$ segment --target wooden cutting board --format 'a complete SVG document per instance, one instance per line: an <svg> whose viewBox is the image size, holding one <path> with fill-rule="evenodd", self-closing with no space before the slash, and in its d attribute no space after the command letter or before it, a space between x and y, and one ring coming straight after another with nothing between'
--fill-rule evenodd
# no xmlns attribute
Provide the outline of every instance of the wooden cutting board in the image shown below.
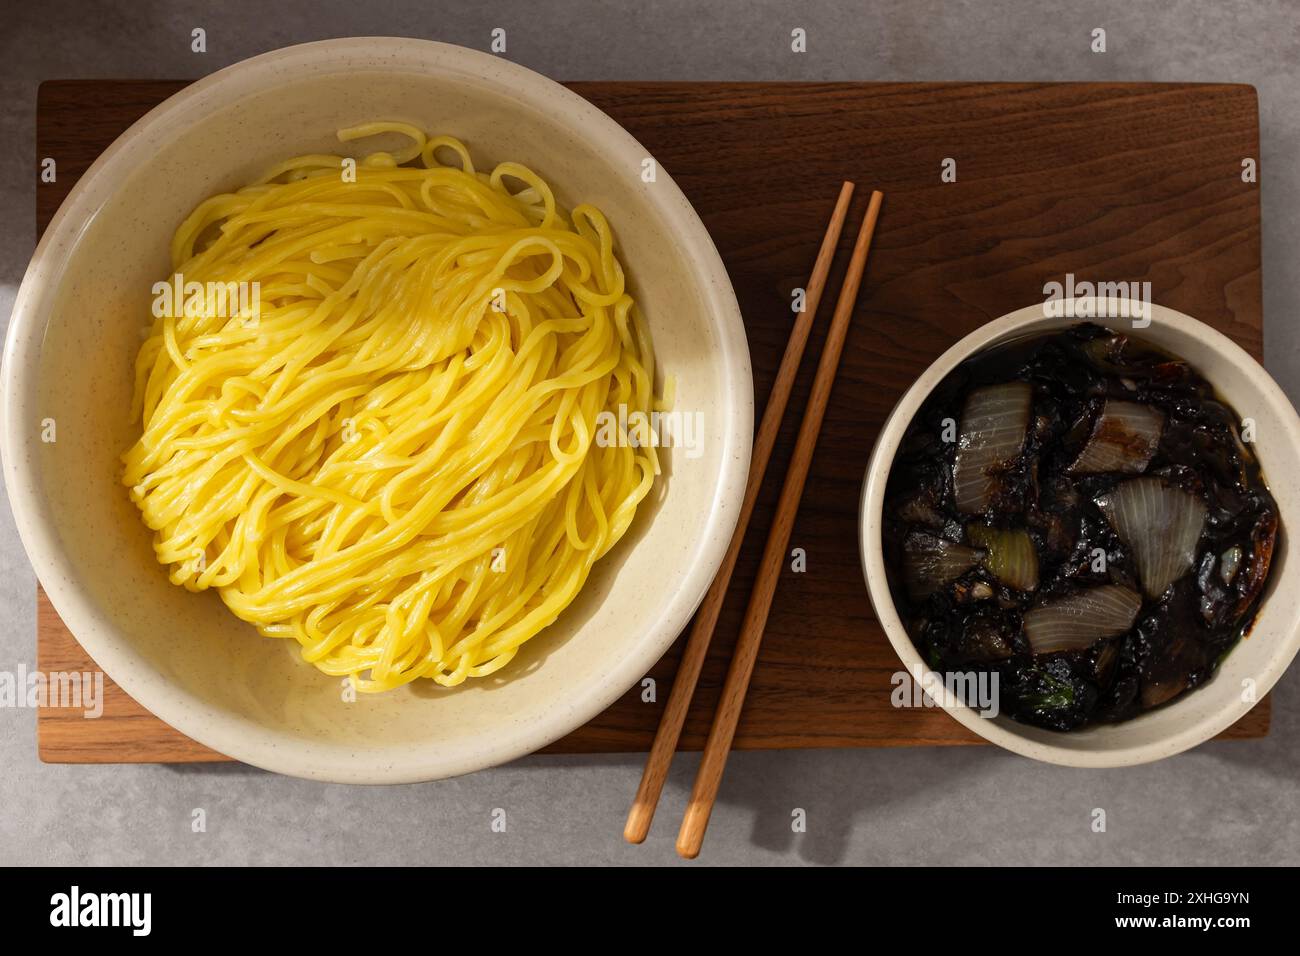
<svg viewBox="0 0 1300 956"><path fill-rule="evenodd" d="M900 667L868 604L857 552L857 503L865 465L881 422L914 378L949 345L984 322L1043 298L1043 284L1069 273L1095 281L1151 281L1155 301L1196 316L1229 335L1258 358L1262 347L1259 185L1242 182L1243 160L1260 158L1256 90L1244 85L1066 84L730 84L617 82L569 84L627 128L678 182L710 230L731 275L746 323L761 410L789 331L791 290L804 284L841 179L853 179L860 187L851 222L858 221L870 187L887 194L871 260L792 540L807 556L806 572L786 571L779 586L736 743L741 748L965 744L979 741L940 710L892 708L890 678ZM38 230L42 230L78 177L118 133L185 83L181 81L47 81L39 90L37 157L57 160L58 182L37 187ZM88 721L72 710L43 709L38 720L40 757L57 762L196 761L227 759L173 731L108 682L104 717ZM828 319L822 315L813 336L682 742L688 750L702 746L754 574ZM653 669L658 702L643 703L639 688L549 750L557 753L647 750L676 666L681 642ZM41 594L38 609L38 662L43 670L84 670L94 666ZM1223 735L1238 738L1264 736L1270 723L1267 699ZM855 229L848 228L830 286L836 290ZM940 180L944 160L956 162L956 182Z"/></svg>

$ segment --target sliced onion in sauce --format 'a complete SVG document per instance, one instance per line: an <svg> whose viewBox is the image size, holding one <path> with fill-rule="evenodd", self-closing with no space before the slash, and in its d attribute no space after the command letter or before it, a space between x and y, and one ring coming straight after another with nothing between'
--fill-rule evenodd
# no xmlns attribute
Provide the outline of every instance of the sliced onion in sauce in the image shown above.
<svg viewBox="0 0 1300 956"><path fill-rule="evenodd" d="M1261 594L1266 583L1277 539L1278 521L1274 513L1266 513L1259 518L1252 532L1250 549L1244 558L1242 567L1239 573L1241 578L1235 585L1240 596L1236 610L1237 617L1243 615Z"/></svg>
<svg viewBox="0 0 1300 956"><path fill-rule="evenodd" d="M1225 586L1229 586L1233 583L1242 562L1243 552L1241 546L1233 545L1224 551L1220 558L1220 578Z"/></svg>
<svg viewBox="0 0 1300 956"><path fill-rule="evenodd" d="M1116 532L1132 552L1145 593L1152 598L1159 598L1173 583L1191 570L1195 562L1197 545L1204 526L1207 508L1199 498L1156 477L1144 477L1123 482L1097 499L1097 504Z"/></svg>
<svg viewBox="0 0 1300 956"><path fill-rule="evenodd" d="M985 551L984 566L1003 584L1021 591L1035 591L1039 583L1038 556L1030 535L1023 529L999 529L973 522L967 529L967 534L972 544Z"/></svg>
<svg viewBox="0 0 1300 956"><path fill-rule="evenodd" d="M927 494L921 493L909 499L899 506L898 513L903 520L912 524L923 525L931 527L943 527L944 519Z"/></svg>
<svg viewBox="0 0 1300 956"><path fill-rule="evenodd" d="M1032 388L1027 382L1012 382L975 389L968 397L963 409L953 475L956 508L963 513L974 514L984 511L992 499L997 481L995 472L1015 459L1024 446L1030 414Z"/></svg>
<svg viewBox="0 0 1300 956"><path fill-rule="evenodd" d="M1108 399L1096 421L1085 446L1068 470L1073 473L1088 474L1111 472L1139 474L1146 470L1159 445L1165 421L1164 412L1152 406L1134 402Z"/></svg>
<svg viewBox="0 0 1300 956"><path fill-rule="evenodd" d="M1029 611L1024 616L1025 633L1034 654L1046 654L1087 648L1099 640L1123 634L1132 627L1141 606L1142 597L1130 589L1117 585L1103 585L1074 593Z"/></svg>
<svg viewBox="0 0 1300 956"><path fill-rule="evenodd" d="M977 565L984 555L982 551L924 532L912 532L906 539L903 546L904 579L909 592L915 598L927 597L953 581Z"/></svg>

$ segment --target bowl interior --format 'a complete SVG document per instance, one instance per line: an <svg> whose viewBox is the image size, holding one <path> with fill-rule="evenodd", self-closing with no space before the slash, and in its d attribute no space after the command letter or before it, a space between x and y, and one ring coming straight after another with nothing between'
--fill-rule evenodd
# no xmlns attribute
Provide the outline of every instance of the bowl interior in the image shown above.
<svg viewBox="0 0 1300 956"><path fill-rule="evenodd" d="M1117 766L1158 760L1204 741L1236 721L1270 689L1300 648L1300 570L1288 531L1300 517L1300 495L1288 477L1300 470L1300 421L1286 396L1251 357L1227 338L1186 315L1153 304L1150 326L1135 328L1131 318L1045 318L1041 304L1014 312L977 330L940 357L905 395L883 428L869 464L862 505L862 554L871 599L883 628L910 674L928 671L895 610L880 555L881 516L885 486L897 447L914 415L936 385L961 362L980 351L1020 338L1066 328L1083 321L1092 321L1144 339L1190 362L1243 418L1254 418L1256 435L1254 448L1278 505L1282 527L1265 596L1249 635L1232 650L1209 683L1171 703L1120 724L1091 726L1066 734L1022 724L1003 715L988 719L961 704L946 708L953 717L985 738L1024 755L1056 763L1081 766Z"/></svg>
<svg viewBox="0 0 1300 956"><path fill-rule="evenodd" d="M8 359L7 474L37 571L73 630L105 670L146 706L191 736L245 761L290 773L355 781L424 779L467 771L525 753L570 731L625 691L668 646L702 596L734 524L748 460L753 414L748 358L733 294L707 234L671 180L641 181L643 150L596 108L523 69L481 54L425 42L369 40L313 44L258 58L210 78L163 105L104 156L52 226L21 292ZM342 683L301 662L296 643L265 639L230 614L214 593L193 594L170 585L152 553L151 539L119 481L119 456L139 432L128 419L133 363L149 313L151 285L169 275L168 244L178 223L204 197L245 184L273 162L310 151L361 154L387 144L383 139L340 145L335 129L376 118L401 120L466 141L480 170L503 160L520 161L548 180L563 205L592 202L607 214L658 352L660 374L676 380L675 408L702 418L700 447L667 449L664 478L622 544L597 565L577 602L498 675L447 690L423 681L387 694L346 700ZM44 421L55 422L56 442L40 440Z"/></svg>

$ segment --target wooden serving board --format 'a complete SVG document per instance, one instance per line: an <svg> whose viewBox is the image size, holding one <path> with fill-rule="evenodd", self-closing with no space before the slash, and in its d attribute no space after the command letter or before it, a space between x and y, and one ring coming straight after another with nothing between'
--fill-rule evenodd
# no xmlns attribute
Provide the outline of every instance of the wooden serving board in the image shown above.
<svg viewBox="0 0 1300 956"><path fill-rule="evenodd" d="M860 185L850 223L856 226L870 188L883 189L886 200L862 292L791 543L807 552L807 572L787 571L780 582L736 742L740 748L968 744L977 739L940 710L892 708L890 679L900 666L873 615L860 571L856 527L860 485L878 427L904 390L948 345L986 321L1043 298L1043 284L1069 273L1094 281L1151 281L1154 301L1197 316L1261 357L1260 186L1242 181L1242 159L1260 158L1256 90L1240 85L1068 84L734 84L617 82L569 84L625 126L678 182L703 219L725 260L745 318L761 410L791 326L791 290L805 283L841 179ZM38 229L43 229L79 175L118 134L184 82L47 81L39 91L37 156L57 159L58 183L38 186ZM38 721L40 756L58 762L197 761L226 759L168 728L108 681L105 714L95 721L68 710L42 709ZM828 321L818 321L681 744L698 750L707 732ZM549 750L557 753L647 750L676 667L680 643L650 673L658 682L658 703L642 703L639 688ZM38 661L46 671L94 667L41 594L38 618ZM1265 700L1223 736L1258 737L1267 733L1270 708ZM856 228L847 228L830 286L835 290ZM941 182L941 163L956 160L956 182Z"/></svg>

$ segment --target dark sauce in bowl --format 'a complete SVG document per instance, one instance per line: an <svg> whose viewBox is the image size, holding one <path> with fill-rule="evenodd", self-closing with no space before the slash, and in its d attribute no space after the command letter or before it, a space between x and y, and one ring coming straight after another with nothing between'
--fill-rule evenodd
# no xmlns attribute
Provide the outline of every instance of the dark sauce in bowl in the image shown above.
<svg viewBox="0 0 1300 956"><path fill-rule="evenodd" d="M1189 364L1134 337L1086 323L1062 332L1029 338L980 353L958 367L936 387L911 422L892 465L884 504L883 547L896 607L922 657L939 673L997 673L1000 711L1024 723L1067 731L1094 722L1122 722L1204 685L1253 620L1267 580L1278 529L1277 508L1250 448L1250 427Z"/></svg>

